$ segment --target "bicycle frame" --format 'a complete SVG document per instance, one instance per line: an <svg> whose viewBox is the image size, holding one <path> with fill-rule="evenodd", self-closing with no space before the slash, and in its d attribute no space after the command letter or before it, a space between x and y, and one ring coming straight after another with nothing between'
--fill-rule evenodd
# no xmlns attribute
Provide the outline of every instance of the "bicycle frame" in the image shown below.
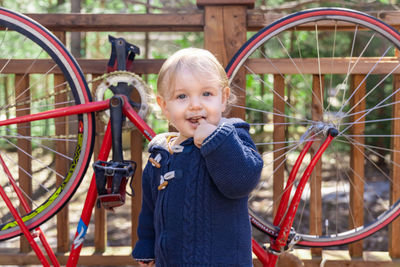
<svg viewBox="0 0 400 267"><path fill-rule="evenodd" d="M273 224L279 227L280 229L278 236L272 239L270 247L265 251L253 238L252 243L254 252L264 267L275 267L279 255L287 248L291 249L299 240L295 234L288 245L288 239L291 232L293 223L297 209L299 205L302 193L309 178L318 161L333 139L338 133L336 129L330 128L327 132L327 137L311 160L303 174L297 187L295 193L289 206L288 205L289 200L294 181L300 166L304 158L314 141L313 139L307 141L304 147L298 157L291 171L278 207Z"/></svg>
<svg viewBox="0 0 400 267"><path fill-rule="evenodd" d="M274 267L279 255L288 245L288 240L295 215L305 186L316 164L333 139L337 134L336 130L332 128L327 131L327 137L311 160L302 177L289 206L288 204L293 184L299 168L306 154L313 143L312 139L307 141L296 162L290 174L273 223L281 229L278 236L272 240L270 248L266 251L253 239L252 241L253 251L265 267ZM73 267L77 265L94 206L97 198L97 192L95 175L93 174L74 239L72 243L69 257L66 267ZM39 120L79 114L95 112L104 110L110 108L110 100L101 101L61 108L44 112L1 121L0 126L34 121ZM137 128L149 141L157 135L135 111L130 104L127 96L121 95L123 103L122 108L122 112ZM29 231L7 197L2 187L0 187L0 194L5 200L7 204L12 211L15 218L36 254L44 266L50 266L45 257L38 247ZM111 124L109 120L97 160L106 161L110 153L112 146ZM37 228L41 240L54 266L59 266L57 260L39 228ZM0 155L0 162L15 188L15 182ZM296 244L296 235L290 241L291 245ZM29 207L25 202L24 207L28 213ZM24 199L21 194L22 203ZM15 192L20 192L17 188Z"/></svg>

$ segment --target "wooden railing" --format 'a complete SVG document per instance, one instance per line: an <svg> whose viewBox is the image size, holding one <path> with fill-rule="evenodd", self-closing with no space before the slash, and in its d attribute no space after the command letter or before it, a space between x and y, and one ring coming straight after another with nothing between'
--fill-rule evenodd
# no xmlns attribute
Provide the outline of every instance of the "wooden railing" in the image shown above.
<svg viewBox="0 0 400 267"><path fill-rule="evenodd" d="M204 32L204 47L214 53L224 66L246 40L247 31L255 31L281 17L275 14L261 14L249 9L255 0L197 0L199 8L195 13L185 14L145 14L141 15L131 14L26 14L54 32L62 42L66 42L66 32L73 31L87 32L98 31L141 32ZM126 244L124 248L114 249L107 246L107 220L105 211L100 208L95 208L94 225L90 225L89 229L94 229L94 244L89 254L84 254L81 258L80 265L134 265L134 261L129 256L130 249L135 243L137 239L136 233L137 221L141 206L141 172L136 172L133 182L135 194L131 199L131 244ZM57 216L57 254L62 264L66 262L67 253L70 248L70 229L68 205ZM105 73L108 59L77 59L85 74L92 74L94 78ZM18 254L15 250L11 252L0 252L0 264L34 264L38 262L34 255L28 254ZM137 59L132 70L138 74L157 74L164 60L156 59ZM137 162L137 169L142 170L142 153L143 145L141 135L134 131L131 135L131 159ZM400 222L398 219L391 227L389 247L390 255L394 258L400 258ZM381 13L375 15L394 27L400 27L400 13L394 11ZM363 74L369 70L368 66L373 63L365 61L358 65L360 69L355 70L354 80L361 80ZM7 67L6 72L20 74L23 66L27 62L19 62L15 61ZM360 242L350 246L350 256L361 256L363 251ZM281 75L275 75L274 84L276 92L282 91L284 87ZM294 70L287 68L288 64L282 60L275 63L283 73L291 74ZM317 74L316 65L311 58L310 62L302 62L303 66L307 64L311 67L307 69L308 73ZM347 67L337 61L334 72L342 73ZM98 152L101 140L101 134L97 135L95 149L95 157ZM21 241L21 252L29 252L30 248L25 241ZM97 127L97 133L101 133L105 127L98 120ZM283 182L277 179L276 190L282 190ZM45 60L36 65L36 72L40 72L40 64L47 65ZM244 116L243 111L234 110L234 116ZM314 75L314 84L319 84L320 76ZM262 63L255 60L251 64L261 67ZM306 264L315 265L318 261L308 260ZM283 104L276 101L275 105L280 110ZM313 254L321 255L321 250L313 250ZM282 135L277 128L276 138ZM275 70L271 69L268 73L274 74ZM391 62L385 62L390 68ZM397 85L400 79L397 74ZM354 154L353 158L361 158ZM76 226L72 225L72 233ZM362 261L358 266L364 266ZM330 60L329 68L333 65ZM322 62L321 69L325 68ZM347 27L344 23L341 27ZM322 212L317 210L311 212Z"/></svg>

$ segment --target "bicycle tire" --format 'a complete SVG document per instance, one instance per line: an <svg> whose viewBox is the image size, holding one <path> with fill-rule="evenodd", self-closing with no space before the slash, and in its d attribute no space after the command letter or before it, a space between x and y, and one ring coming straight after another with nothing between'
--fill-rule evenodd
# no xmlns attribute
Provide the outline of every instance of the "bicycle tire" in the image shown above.
<svg viewBox="0 0 400 267"><path fill-rule="evenodd" d="M269 236L276 237L280 227L272 225L273 208L264 206L273 205L271 180L275 171L282 168L286 180L289 170L307 137L309 126L321 122L334 125L340 133L322 158L322 170L336 169L336 188L341 187L334 195L323 185L335 182L333 175L326 175L321 171L322 219L316 223L320 229L318 234L309 234L310 223L303 229L297 230L296 234L300 237L298 245L314 247L336 246L353 242L367 237L386 226L400 214L400 200L394 200L390 203L387 191L377 191L378 183L382 182L386 189L391 182L390 172L393 165L398 165L393 160L398 151L390 145L398 135L394 128L394 124L400 118L393 111L397 106L397 101L387 104L399 93L389 86L394 82L398 66L396 50L400 48L400 35L396 30L378 19L357 11L339 8L319 8L298 12L284 17L258 31L241 47L231 60L226 69L233 90L246 92L246 107L235 106L246 109L246 120L250 122L253 138L262 150L268 152L263 154L265 167L260 184L250 198L249 209L253 226ZM349 212L342 211L351 204L339 202L350 202L349 192L352 185L351 177L362 177L365 184L362 191L365 204L363 210L364 224L359 226L351 226L356 216ZM272 136L273 128L280 124L273 124L274 116L283 118L280 123L284 128L284 139L277 143L265 134L265 128ZM356 172L350 156L359 147L364 159L363 173ZM301 221L311 202L308 198L311 184L305 192L295 219ZM284 151L280 165L272 167L274 160L266 154ZM284 83L283 93L276 91L273 84L275 78ZM358 74L361 80L351 88L349 76ZM272 104L274 97L283 103L284 108L278 110ZM316 105L323 112L318 114L321 119L317 120L311 116ZM357 112L365 118L357 119L355 111L365 100L365 106ZM363 97L354 100L363 87L363 83L367 84ZM364 124L363 134L348 134L350 129L353 133L360 129L359 124ZM328 214L332 211L346 218L337 218L332 222L333 215ZM391 67L385 70L381 68L384 62L392 62ZM335 68L339 61L348 73ZM351 227L339 229L346 219ZM317 92L312 89L313 79L317 82ZM328 197L335 198L336 207L332 208L332 201ZM286 147L271 148L281 142ZM376 203L380 201L386 204L384 209ZM369 210L368 205L384 210ZM264 114L255 121L260 110ZM357 46L354 41L361 41L362 46ZM368 63L364 58L371 59L373 63ZM305 107L309 109L308 113L304 112ZM356 141L363 137L363 142ZM339 41L347 41L345 45ZM370 192L375 187L376 192ZM377 194L372 197L367 194ZM297 226L296 220L294 226L295 230ZM364 70L363 66L371 69ZM281 71L285 67L287 72Z"/></svg>
<svg viewBox="0 0 400 267"><path fill-rule="evenodd" d="M34 229L56 214L72 196L78 187L85 173L91 158L94 142L94 114L90 113L32 122L27 124L11 125L0 127L0 152L4 161L20 188L28 188L23 194L31 206L31 213L20 212L23 221L29 229ZM92 98L82 71L76 61L61 42L49 31L37 22L24 15L4 8L0 8L0 25L2 29L0 36L2 50L0 61L1 90L0 113L1 120L53 109L59 107L71 106L91 102ZM0 213L0 240L8 239L21 234L21 229L3 204ZM7 193L12 202L18 205L19 201L1 165L0 168L0 183ZM66 152L60 151L61 146ZM25 182L29 186L22 186Z"/></svg>

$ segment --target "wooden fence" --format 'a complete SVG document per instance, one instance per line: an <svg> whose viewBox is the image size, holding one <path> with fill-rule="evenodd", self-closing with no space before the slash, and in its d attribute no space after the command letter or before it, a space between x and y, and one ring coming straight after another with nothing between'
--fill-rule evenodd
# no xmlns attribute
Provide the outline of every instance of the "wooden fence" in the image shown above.
<svg viewBox="0 0 400 267"><path fill-rule="evenodd" d="M74 31L85 32L100 32L104 31L131 32L204 32L204 47L214 53L224 66L246 40L246 32L255 31L277 19L281 15L256 13L251 10L255 0L196 0L199 8L196 12L188 14L33 14L26 14L53 31L64 43L66 39L66 32ZM105 210L95 207L94 220L94 225L90 225L89 229L94 229L94 246L89 248L90 252L81 255L80 265L108 265L112 266L127 265L135 265L130 256L130 246L123 248L113 248L107 247L107 222ZM71 233L68 206L57 215L57 255L61 263L65 263L70 247L70 235ZM11 264L22 265L39 263L34 254L28 253L30 249L29 245L21 238L20 250L21 254L15 249L11 252L0 252L0 265L6 265ZM137 240L136 234L137 220L141 205L141 173L137 172L134 179L135 196L131 198L131 247ZM79 59L78 61L85 74L91 74L95 77L106 73L107 59ZM158 59L136 59L133 70L136 74L157 74L163 61ZM391 258L400 258L400 221L398 220L391 226L389 250ZM142 165L142 139L138 133L131 132L131 159L137 162L139 171ZM394 27L399 28L400 24L399 12L372 13ZM351 266L367 266L378 263L389 266L396 266L387 256L388 262L378 258L352 261ZM359 257L363 254L361 243L351 244L349 251L351 257ZM326 266L330 264L350 264L351 259L349 257L340 260L328 262ZM306 266L318 266L320 259L305 259ZM283 81L276 75L275 84L276 88L284 86ZM96 155L98 152L101 138L97 138L95 150ZM312 250L313 255L321 255L322 250ZM243 111L234 111L236 116L244 116ZM276 190L282 190L283 180ZM16 65L14 72L19 73L19 69ZM101 124L98 122L99 131L101 133ZM362 77L358 75L355 79Z"/></svg>

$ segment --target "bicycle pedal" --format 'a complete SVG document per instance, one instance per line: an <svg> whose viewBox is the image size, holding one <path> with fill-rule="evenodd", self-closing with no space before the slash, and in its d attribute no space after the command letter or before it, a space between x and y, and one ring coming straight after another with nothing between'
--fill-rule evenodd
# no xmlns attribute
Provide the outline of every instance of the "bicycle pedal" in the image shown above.
<svg viewBox="0 0 400 267"><path fill-rule="evenodd" d="M102 206L106 209L111 210L116 207L122 206L125 202L126 190L126 185L129 184L129 179L132 179L136 168L136 163L131 161L117 162L109 161L111 162L100 161L96 161L93 165L95 173L96 184L98 195L98 199L97 203L98 207Z"/></svg>
<svg viewBox="0 0 400 267"><path fill-rule="evenodd" d="M122 206L125 202L125 196L124 196L120 194L106 194L102 195L99 195L98 198L101 204L105 209L112 210L117 207Z"/></svg>

